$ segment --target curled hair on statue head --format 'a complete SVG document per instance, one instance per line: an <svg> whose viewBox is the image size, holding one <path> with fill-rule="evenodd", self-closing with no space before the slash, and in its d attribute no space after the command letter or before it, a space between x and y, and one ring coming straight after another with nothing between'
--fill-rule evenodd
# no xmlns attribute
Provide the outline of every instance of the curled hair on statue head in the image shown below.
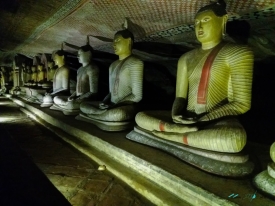
<svg viewBox="0 0 275 206"><path fill-rule="evenodd" d="M120 35L125 39L131 38L132 44L134 43L134 37L133 33L129 30L127 29L123 29L125 30L121 30L115 33L115 37L116 35Z"/></svg>
<svg viewBox="0 0 275 206"><path fill-rule="evenodd" d="M221 17L227 14L226 9L226 4L224 0L217 0L216 2L212 2L212 3L201 8L196 14L196 15L202 12L210 10L213 11L213 12L216 16Z"/></svg>
<svg viewBox="0 0 275 206"><path fill-rule="evenodd" d="M80 47L80 51L81 50L84 52L88 52L89 50L92 54L94 50L88 43L87 45Z"/></svg>

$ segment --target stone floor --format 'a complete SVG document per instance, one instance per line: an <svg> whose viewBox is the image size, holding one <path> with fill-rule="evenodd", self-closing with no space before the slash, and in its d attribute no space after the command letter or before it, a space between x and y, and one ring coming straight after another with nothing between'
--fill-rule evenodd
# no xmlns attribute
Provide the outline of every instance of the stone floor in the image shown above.
<svg viewBox="0 0 275 206"><path fill-rule="evenodd" d="M48 178L52 183L64 196L72 205L80 206L84 205L109 206L113 205L116 206L129 206L152 205L110 174L103 170L98 170L98 165L61 140L54 134L34 122L21 112L18 107L11 101L0 96L0 125L25 152Z"/></svg>

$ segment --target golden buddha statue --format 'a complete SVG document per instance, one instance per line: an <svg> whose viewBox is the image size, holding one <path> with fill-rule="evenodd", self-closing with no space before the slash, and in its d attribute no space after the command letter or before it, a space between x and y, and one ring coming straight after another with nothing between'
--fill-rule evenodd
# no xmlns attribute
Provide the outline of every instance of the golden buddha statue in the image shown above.
<svg viewBox="0 0 275 206"><path fill-rule="evenodd" d="M243 176L253 171L253 164L247 159L247 155L239 153L246 144L246 132L235 116L245 113L250 109L251 103L251 94L253 63L253 54L250 49L245 46L228 43L223 42L222 38L225 33L226 24L228 16L226 10L226 5L224 1L218 1L200 9L195 16L195 30L198 41L201 42L201 47L188 52L181 56L178 62L176 90L176 97L172 107L172 115L166 112L141 112L136 115L136 122L138 126L134 131L127 135L127 138L147 144L149 141L142 138L152 138L159 143L151 144L174 154L169 145L177 147L181 144L180 149L188 152L180 158L209 172L225 176ZM219 161L213 162L211 158L216 160L227 159L228 163ZM194 154L198 155L196 160L192 158ZM191 158L188 157L191 152ZM140 135L132 135L137 133Z"/></svg>
<svg viewBox="0 0 275 206"><path fill-rule="evenodd" d="M56 96L54 99L54 104L50 109L62 111L66 115L74 115L79 113L80 104L84 101L90 98L94 98L97 94L98 90L98 82L99 72L98 68L92 61L92 54L93 50L91 46L88 44L81 47L78 52L78 59L82 66L78 69L77 74L77 80L76 91L70 96Z"/></svg>
<svg viewBox="0 0 275 206"><path fill-rule="evenodd" d="M127 29L116 32L114 39L113 45L115 54L119 56L119 59L112 63L109 68L109 84L110 92L102 102L83 102L80 107L81 113L75 119L91 122L103 130L114 131L120 131L129 128L132 124L134 117L137 112L137 103L143 98L143 62L132 54L132 47L134 40L133 34Z"/></svg>
<svg viewBox="0 0 275 206"><path fill-rule="evenodd" d="M45 93L47 94L43 97L42 104L39 106L44 107L48 107L52 106L53 102L53 98L58 95L69 95L69 75L70 71L65 61L65 52L62 50L60 50L55 53L54 58L55 66L56 64L58 68L55 70L51 68L51 70L55 71L55 73L53 77L52 84L53 88L52 91ZM53 67L53 63L52 64L51 62L50 67Z"/></svg>
<svg viewBox="0 0 275 206"><path fill-rule="evenodd" d="M267 169L259 174L255 177L253 182L256 187L262 191L274 197L275 197L275 142L271 145L270 150L270 155L273 162L268 164Z"/></svg>
<svg viewBox="0 0 275 206"><path fill-rule="evenodd" d="M37 80L38 86L42 86L42 85L45 80L45 73L43 64L39 64L37 68Z"/></svg>

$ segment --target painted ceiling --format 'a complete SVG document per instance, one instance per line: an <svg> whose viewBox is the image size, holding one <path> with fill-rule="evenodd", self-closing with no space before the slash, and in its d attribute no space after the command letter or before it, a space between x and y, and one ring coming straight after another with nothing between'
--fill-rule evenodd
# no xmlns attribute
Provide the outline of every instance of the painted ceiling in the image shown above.
<svg viewBox="0 0 275 206"><path fill-rule="evenodd" d="M129 28L134 34L136 42L159 42L167 44L172 44L181 45L188 48L192 48L199 45L195 38L193 23L194 16L197 10L210 2L207 0L46 0L2 0L0 4L1 8L0 13L0 57L2 57L17 53L23 54L27 56L33 56L39 53L52 53L52 51L59 49L62 42L66 42L78 46L86 45L86 37L90 34L90 44L97 50L113 53L111 41L115 32L121 29L126 18L128 22ZM275 41L273 36L275 35L275 0L227 0L227 11L229 15L229 21L238 20L246 20L250 25L250 44L262 51L268 55L275 55L274 49ZM63 49L73 53L76 51L66 46Z"/></svg>

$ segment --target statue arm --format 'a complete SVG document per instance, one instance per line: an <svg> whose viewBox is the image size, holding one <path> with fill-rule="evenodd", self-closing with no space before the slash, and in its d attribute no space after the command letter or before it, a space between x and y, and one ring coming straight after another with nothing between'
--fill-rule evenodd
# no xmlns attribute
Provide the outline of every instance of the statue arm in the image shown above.
<svg viewBox="0 0 275 206"><path fill-rule="evenodd" d="M135 61L130 61L128 66L130 67L130 79L131 84L132 92L131 94L127 96L123 99L116 103L129 102L140 102L143 96L143 79L144 65L142 61L140 60L133 60Z"/></svg>
<svg viewBox="0 0 275 206"><path fill-rule="evenodd" d="M86 93L81 95L79 98L80 99L88 98L89 97L93 95L97 94L98 90L98 86L99 72L97 67L95 65L94 68L91 69L88 73L89 85L90 91Z"/></svg>
<svg viewBox="0 0 275 206"><path fill-rule="evenodd" d="M175 122L179 122L182 117L182 116L186 110L187 101L188 89L188 77L186 61L186 57L184 56L183 56L179 59L177 69L176 92L176 97L172 107L172 117Z"/></svg>
<svg viewBox="0 0 275 206"><path fill-rule="evenodd" d="M232 55L228 55L228 64L230 68L232 89L232 99L229 99L228 103L212 111L201 117L198 121L207 121L217 119L226 116L234 116L242 114L246 112L250 109L251 105L251 89L252 85L253 67L253 60L254 60L252 51L251 51L245 47L241 47L240 49L233 50Z"/></svg>

